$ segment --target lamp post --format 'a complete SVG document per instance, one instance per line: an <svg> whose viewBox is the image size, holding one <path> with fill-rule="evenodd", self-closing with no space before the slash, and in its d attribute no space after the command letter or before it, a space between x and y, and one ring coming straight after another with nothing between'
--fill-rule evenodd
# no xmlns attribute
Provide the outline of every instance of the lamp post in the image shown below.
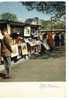
<svg viewBox="0 0 69 100"><path fill-rule="evenodd" d="M51 34L52 32L52 16L51 18Z"/></svg>
<svg viewBox="0 0 69 100"><path fill-rule="evenodd" d="M51 32L52 34L52 32L55 28L53 27L55 27L54 23L52 23L53 22L56 22L56 17L55 16L51 17Z"/></svg>
<svg viewBox="0 0 69 100"><path fill-rule="evenodd" d="M52 32L53 26L52 22L54 17L51 17L51 34Z"/></svg>

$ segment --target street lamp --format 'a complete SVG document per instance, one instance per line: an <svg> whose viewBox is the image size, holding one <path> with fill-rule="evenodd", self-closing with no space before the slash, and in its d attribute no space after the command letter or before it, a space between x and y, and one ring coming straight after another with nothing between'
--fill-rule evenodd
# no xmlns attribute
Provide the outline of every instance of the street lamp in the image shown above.
<svg viewBox="0 0 69 100"><path fill-rule="evenodd" d="M52 22L56 22L56 17L51 17L51 31L52 33L52 29L53 31L55 29L54 26L55 28L54 23L52 23Z"/></svg>
<svg viewBox="0 0 69 100"><path fill-rule="evenodd" d="M52 27L53 29L52 25L53 27L52 22L54 17L51 17L51 34L52 32Z"/></svg>
<svg viewBox="0 0 69 100"><path fill-rule="evenodd" d="M51 18L51 33L52 31L52 16Z"/></svg>

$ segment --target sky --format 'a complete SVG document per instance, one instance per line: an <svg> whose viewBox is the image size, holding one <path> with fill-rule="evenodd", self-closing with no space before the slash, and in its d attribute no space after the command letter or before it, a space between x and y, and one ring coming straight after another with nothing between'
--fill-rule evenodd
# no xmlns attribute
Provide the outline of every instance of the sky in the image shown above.
<svg viewBox="0 0 69 100"><path fill-rule="evenodd" d="M24 21L29 18L38 17L41 19L48 20L50 17L50 15L46 14L44 14L35 10L35 9L31 11L28 11L25 6L24 6L19 2L0 2L0 14L7 12L8 12L16 14L17 17L19 21Z"/></svg>

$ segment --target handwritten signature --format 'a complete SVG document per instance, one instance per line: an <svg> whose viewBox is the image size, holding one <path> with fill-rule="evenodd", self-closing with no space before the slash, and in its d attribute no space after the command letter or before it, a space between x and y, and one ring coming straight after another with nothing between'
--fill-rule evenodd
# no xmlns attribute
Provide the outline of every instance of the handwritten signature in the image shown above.
<svg viewBox="0 0 69 100"><path fill-rule="evenodd" d="M42 88L60 88L60 86L52 84L46 84L42 83L42 85L41 83L39 87Z"/></svg>

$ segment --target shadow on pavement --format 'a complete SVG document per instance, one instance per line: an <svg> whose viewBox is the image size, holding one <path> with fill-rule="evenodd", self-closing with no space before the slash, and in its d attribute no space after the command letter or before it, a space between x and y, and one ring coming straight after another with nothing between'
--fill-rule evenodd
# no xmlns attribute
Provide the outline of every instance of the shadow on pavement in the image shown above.
<svg viewBox="0 0 69 100"><path fill-rule="evenodd" d="M0 73L0 77L2 78L6 76L5 75L4 73Z"/></svg>
<svg viewBox="0 0 69 100"><path fill-rule="evenodd" d="M54 49L52 52L46 51L45 53L38 55L32 55L31 59L47 59L51 57L54 58L58 58L64 56L65 56L65 48L56 48L58 49Z"/></svg>

